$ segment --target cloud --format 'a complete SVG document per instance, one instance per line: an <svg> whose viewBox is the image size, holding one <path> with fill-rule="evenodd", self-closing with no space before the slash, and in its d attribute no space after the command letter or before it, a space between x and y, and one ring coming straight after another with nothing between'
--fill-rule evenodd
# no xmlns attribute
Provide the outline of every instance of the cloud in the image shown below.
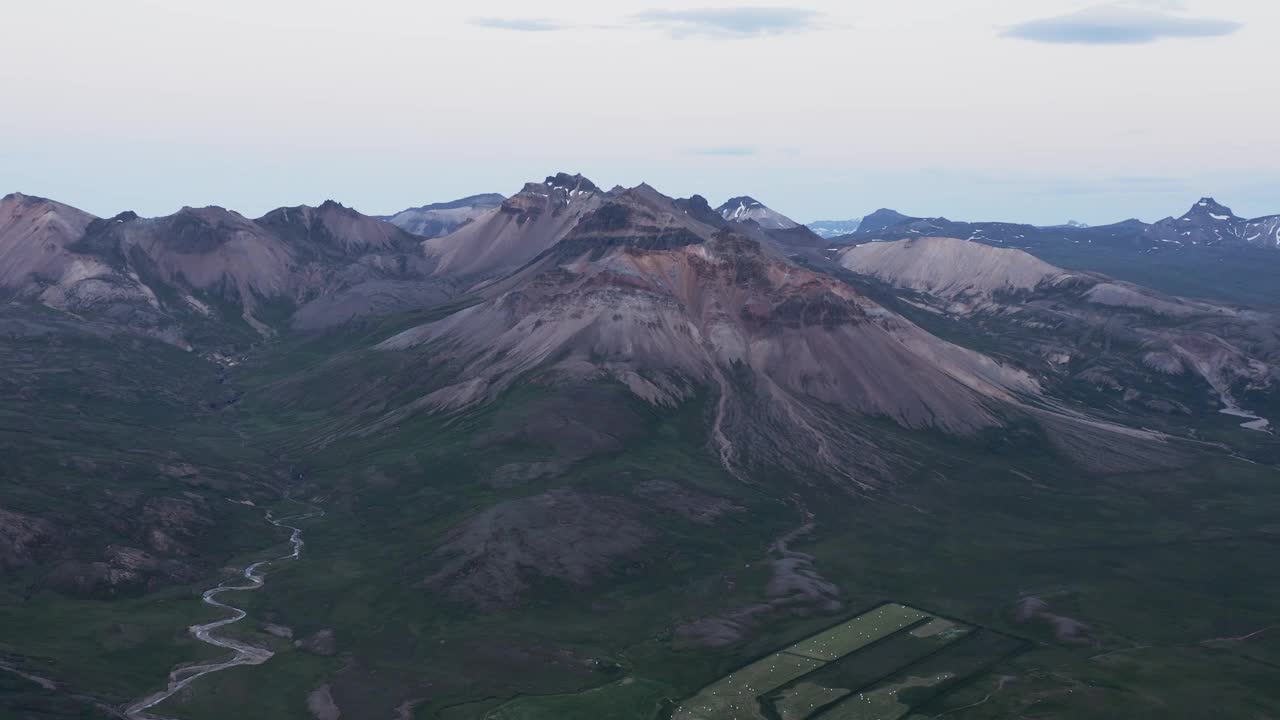
<svg viewBox="0 0 1280 720"><path fill-rule="evenodd" d="M754 147L748 146L715 146L711 147L695 148L690 151L691 154L701 156L740 157L752 156L757 154L758 150Z"/></svg>
<svg viewBox="0 0 1280 720"><path fill-rule="evenodd" d="M566 29L567 26L552 20L536 18L501 18L489 17L471 19L468 24L488 28L524 32L551 32Z"/></svg>
<svg viewBox="0 0 1280 720"><path fill-rule="evenodd" d="M676 37L699 35L722 37L752 37L809 31L817 29L820 14L814 10L776 7L731 7L682 10L650 10L633 15L633 20L638 23L666 30Z"/></svg>
<svg viewBox="0 0 1280 720"><path fill-rule="evenodd" d="M1146 3L1113 3L1096 6L1064 15L1021 23L1006 30L1004 36L1044 43L1061 44L1122 45L1143 44L1171 38L1199 38L1229 35L1242 27L1239 23L1220 19L1189 17L1172 13L1177 4L1144 2Z"/></svg>

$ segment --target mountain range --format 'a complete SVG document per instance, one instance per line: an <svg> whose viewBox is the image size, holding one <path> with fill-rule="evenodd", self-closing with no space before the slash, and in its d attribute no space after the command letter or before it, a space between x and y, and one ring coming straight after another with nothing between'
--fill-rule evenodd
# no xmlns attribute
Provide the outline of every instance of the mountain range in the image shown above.
<svg viewBox="0 0 1280 720"><path fill-rule="evenodd" d="M1200 200L1181 216L1166 218L1151 224L1132 219L1108 225L1092 226L1072 221L1061 225L1041 226L1014 223L953 221L943 217L911 217L889 209L880 209L859 220L845 221L821 221L809 224L817 231L840 242L851 243L875 239L894 239L916 236L934 236L957 237L983 242L1025 247L1046 243L1081 243L1153 249L1161 246L1248 247L1280 249L1280 214L1249 219L1236 216L1231 209L1206 196ZM830 231L845 225L853 226L848 232L837 235Z"/></svg>
<svg viewBox="0 0 1280 720"><path fill-rule="evenodd" d="M1058 717L1244 716L1274 700L1271 645L1239 640L1274 621L1278 441L1269 421L1280 416L1280 324L1268 275L1278 251L1274 218L1242 219L1206 197L1180 218L1097 227L964 223L879 211L846 225L804 226L744 195L714 208L704 197L673 198L646 184L604 190L580 174L557 173L508 195L482 195L372 218L335 202L276 209L254 220L220 207L186 208L166 217L96 217L55 201L13 193L0 206L0 582L0 678L0 709L26 717L120 717L212 650L183 630L208 618L204 590L251 577L246 564L285 555L292 522L297 561L272 561L262 589L218 596L244 610L244 621L219 631L269 653L262 663L202 678L147 713L219 718L232 706L270 718L654 718L739 667L887 600L932 609L963 645L930 692L902 693L896 717L990 709L998 718L1066 708ZM877 684L920 625L830 670ZM1212 286L1228 271L1205 257L1249 264L1248 303L1210 292L1180 293L1191 273ZM1175 704L1156 689L1188 688Z"/></svg>

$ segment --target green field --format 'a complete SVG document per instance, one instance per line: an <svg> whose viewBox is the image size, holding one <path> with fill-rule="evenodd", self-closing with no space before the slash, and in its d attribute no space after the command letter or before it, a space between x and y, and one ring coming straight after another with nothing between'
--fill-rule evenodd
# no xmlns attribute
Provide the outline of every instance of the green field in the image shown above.
<svg viewBox="0 0 1280 720"><path fill-rule="evenodd" d="M772 701L772 706L782 720L805 720L818 710L850 695L852 691L841 688L829 688L813 683L801 681L778 693L778 697Z"/></svg>
<svg viewBox="0 0 1280 720"><path fill-rule="evenodd" d="M902 695L907 691L917 688L926 688L936 686L953 678L946 673L928 677L911 677L897 683L883 685L847 698L823 713L813 716L825 720L898 720L912 711L912 706L904 702Z"/></svg>
<svg viewBox="0 0 1280 720"><path fill-rule="evenodd" d="M671 720L718 720L722 718L750 718L754 720L764 720L759 708L758 698L810 673L825 664L821 661L781 651L739 670L709 686L693 698L682 703L673 715Z"/></svg>
<svg viewBox="0 0 1280 720"><path fill-rule="evenodd" d="M911 676L888 680L925 658L936 654L969 635L970 627L899 603L887 603L758 660L710 685L678 706L671 720L765 720L776 717L786 720L833 718L840 720L893 720L911 711L913 706L901 696L906 691L940 685L959 677L965 671L936 671L926 677Z"/></svg>
<svg viewBox="0 0 1280 720"><path fill-rule="evenodd" d="M787 652L824 661L834 661L900 630L929 617L927 613L902 605L890 603L865 613L850 621L787 648Z"/></svg>

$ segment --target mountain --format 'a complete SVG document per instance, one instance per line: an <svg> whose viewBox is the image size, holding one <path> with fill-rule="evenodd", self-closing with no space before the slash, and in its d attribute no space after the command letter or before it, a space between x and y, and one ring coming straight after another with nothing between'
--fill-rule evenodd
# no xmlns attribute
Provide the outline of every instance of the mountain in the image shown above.
<svg viewBox="0 0 1280 720"><path fill-rule="evenodd" d="M1244 303L1280 306L1280 296L1272 279L1280 267L1280 255L1272 252L1280 247L1280 215L1247 220L1238 218L1227 208L1205 197L1180 218L1167 218L1151 225L1135 219L1099 226L1067 225L1047 227L1001 222L960 222L942 218L915 218L885 209L865 218L856 233L831 239L834 245L857 244L875 240L891 240L915 237L948 237L1023 249L1049 262L1073 269L1101 272L1175 294Z"/></svg>
<svg viewBox="0 0 1280 720"><path fill-rule="evenodd" d="M1066 277L1067 273L1026 253L956 239L937 237L902 241L870 243L849 248L840 253L840 262L844 267L885 280L901 287L928 292L943 298L956 299L966 296L990 297L998 293L1030 290Z"/></svg>
<svg viewBox="0 0 1280 720"><path fill-rule="evenodd" d="M1184 215L1148 224L1135 220L1101 226L1090 226L1074 222L1063 225L1046 227L1002 222L956 222L943 217L929 218L909 217L891 210L880 210L865 218L852 239L895 239L912 236L935 235L1026 247L1044 243L1072 242L1127 247L1151 248L1160 243L1185 246L1210 246L1280 248L1280 216L1270 216L1249 220L1237 217L1230 209L1209 198L1202 198Z"/></svg>
<svg viewBox="0 0 1280 720"><path fill-rule="evenodd" d="M55 201L14 193L0 199L0 286L11 291L20 291L27 288L32 277L44 278L51 282L59 281L72 265L72 253L66 248L82 236L89 224L95 219L92 215Z"/></svg>
<svg viewBox="0 0 1280 720"><path fill-rule="evenodd" d="M380 217L408 232L428 238L434 238L449 234L458 228L502 204L506 198L499 194L494 193L470 196L449 202L430 204L404 210L393 215Z"/></svg>
<svg viewBox="0 0 1280 720"><path fill-rule="evenodd" d="M856 219L837 221L825 220L808 223L807 227L822 238L827 239L854 234L859 228L861 223L861 219Z"/></svg>
<svg viewBox="0 0 1280 720"><path fill-rule="evenodd" d="M843 283L794 264L768 240L742 232L755 224L719 226L699 221L678 202L644 186L607 195L554 245L511 276L488 286L486 300L443 319L405 331L381 344L381 350L430 356L432 384L407 406L372 422L369 431L405 422L417 412L460 412L495 401L518 381L567 387L609 379L628 389L636 398L658 406L677 407L710 388L719 399L714 422L714 441L726 469L769 463L809 471L835 472L871 484L893 451L885 450L870 464L864 452L877 441L860 428L857 418L884 417L906 428L931 428L964 436L1022 417L1069 425L1073 421L1042 412L1039 385L1032 376L932 336Z"/></svg>
<svg viewBox="0 0 1280 720"><path fill-rule="evenodd" d="M931 310L979 325L986 331L1022 337L1005 349L1019 358L1020 367L1039 367L1065 391L1073 381L1108 389L1125 402L1189 413L1188 401L1210 410L1244 414L1239 398L1280 393L1280 319L1268 314L1173 297L1098 274L1073 272L1052 266L1023 251L950 238L919 238L854 246L839 254L842 267L916 293ZM1198 395L1187 394L1190 386L1199 386Z"/></svg>
<svg viewBox="0 0 1280 720"><path fill-rule="evenodd" d="M1230 208L1222 205L1212 198L1206 197L1197 202L1187 213L1177 218L1166 218L1147 227L1144 234L1152 241L1177 245L1194 245L1215 246L1250 245L1272 249L1280 249L1280 215L1247 220L1236 216Z"/></svg>
<svg viewBox="0 0 1280 720"><path fill-rule="evenodd" d="M744 223L750 221L754 222L766 230L784 230L797 227L799 224L747 195L729 199L715 210L726 220Z"/></svg>
<svg viewBox="0 0 1280 720"><path fill-rule="evenodd" d="M122 329L145 333L189 349L197 336L211 340L210 331L228 341L237 334L243 337L270 335L295 320L302 326L321 327L364 314L446 297L450 291L444 284L425 282L433 265L421 252L421 239L383 221L367 217L330 200L317 207L280 208L254 221L221 207L185 208L170 216L144 219L129 211L104 220L48 200L10 194L0 201L0 286L17 297L35 300L54 309L96 318Z"/></svg>
<svg viewBox="0 0 1280 720"><path fill-rule="evenodd" d="M874 234L918 219L909 217L891 209L881 208L866 216L861 219L857 232L862 235Z"/></svg>
<svg viewBox="0 0 1280 720"><path fill-rule="evenodd" d="M426 254L438 263L436 274L466 277L481 277L513 270L560 241L583 216L597 208L603 202L604 192L583 176L560 173L540 183L527 183L522 190L451 234L426 241L423 245Z"/></svg>

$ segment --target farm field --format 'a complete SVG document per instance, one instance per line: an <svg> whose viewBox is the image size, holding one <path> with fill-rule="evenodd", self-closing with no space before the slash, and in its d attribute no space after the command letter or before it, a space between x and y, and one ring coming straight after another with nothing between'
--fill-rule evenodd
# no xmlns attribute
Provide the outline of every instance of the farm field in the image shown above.
<svg viewBox="0 0 1280 720"><path fill-rule="evenodd" d="M975 627L897 603L886 603L772 654L722 678L679 705L671 717L678 720L896 720L1022 648L1023 642L983 628Z"/></svg>

